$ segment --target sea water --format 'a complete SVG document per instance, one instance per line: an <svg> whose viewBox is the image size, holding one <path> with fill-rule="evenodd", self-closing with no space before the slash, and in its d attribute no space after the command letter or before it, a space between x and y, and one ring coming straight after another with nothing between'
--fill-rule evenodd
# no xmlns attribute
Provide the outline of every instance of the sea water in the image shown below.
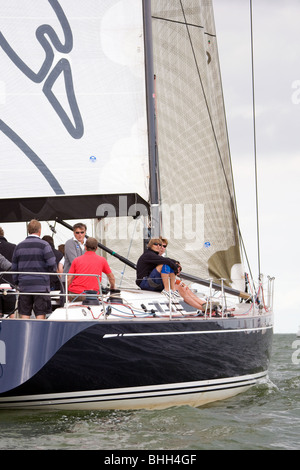
<svg viewBox="0 0 300 470"><path fill-rule="evenodd" d="M293 335L274 335L272 359L269 371L269 382L252 388L246 392L230 399L195 408L186 406L152 411L143 410L131 411L66 412L16 411L0 411L0 450L101 450L102 459L114 459L130 450L133 457L135 452L159 450L175 456L178 449L189 455L201 450L300 450L300 397L299 393L300 381L300 339ZM134 464L134 460L126 462L129 466L138 468L138 463ZM108 460L104 463L114 463Z"/></svg>

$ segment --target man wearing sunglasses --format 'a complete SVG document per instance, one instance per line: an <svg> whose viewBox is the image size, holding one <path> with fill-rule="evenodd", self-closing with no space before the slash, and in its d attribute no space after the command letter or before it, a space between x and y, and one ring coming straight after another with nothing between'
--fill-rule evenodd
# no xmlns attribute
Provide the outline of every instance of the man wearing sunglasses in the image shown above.
<svg viewBox="0 0 300 470"><path fill-rule="evenodd" d="M84 254L85 250L85 245L86 239L85 237L87 228L85 224L81 223L76 223L73 227L73 238L66 241L65 246L64 272L64 273L68 273L71 265L74 259Z"/></svg>
<svg viewBox="0 0 300 470"><path fill-rule="evenodd" d="M164 257L166 256L166 249L168 245L168 240L164 238L161 238L161 244L160 251L160 255Z"/></svg>
<svg viewBox="0 0 300 470"><path fill-rule="evenodd" d="M171 297L172 300L175 295L177 297L175 290L175 278L177 273L180 269L180 266L178 262L170 258L161 256L162 240L158 238L156 239L151 239L147 246L148 249L139 257L137 264L137 274L136 283L141 289L146 290L163 292L167 297Z"/></svg>

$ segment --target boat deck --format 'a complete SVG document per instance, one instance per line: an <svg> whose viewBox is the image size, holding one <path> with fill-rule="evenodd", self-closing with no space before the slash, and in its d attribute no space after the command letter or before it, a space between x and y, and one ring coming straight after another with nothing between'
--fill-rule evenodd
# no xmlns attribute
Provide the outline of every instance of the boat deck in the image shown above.
<svg viewBox="0 0 300 470"><path fill-rule="evenodd" d="M78 302L69 302L62 307L56 308L47 320L108 320L112 321L129 320L145 320L151 318L156 321L170 319L170 320L181 319L197 319L201 321L209 319L229 318L233 317L238 318L244 318L250 316L263 314L262 309L252 303L238 303L226 307L222 306L222 299L214 299L206 304L206 309L203 311L189 305L181 299L177 301L171 301L161 293L157 293L138 289L123 289L115 296L108 295L96 298L95 303L82 301Z"/></svg>

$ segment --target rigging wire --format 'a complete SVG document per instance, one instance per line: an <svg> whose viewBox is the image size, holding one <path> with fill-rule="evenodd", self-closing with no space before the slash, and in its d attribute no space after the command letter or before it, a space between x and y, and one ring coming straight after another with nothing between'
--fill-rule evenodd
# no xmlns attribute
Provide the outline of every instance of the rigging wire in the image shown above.
<svg viewBox="0 0 300 470"><path fill-rule="evenodd" d="M139 218L140 217L135 217L135 222L134 227L131 238L130 243L128 249L126 258L129 259L129 257L132 245L133 240L136 232L137 222ZM124 265L123 269L121 273L121 277L119 285L119 288L121 288L121 285L125 274L126 264L125 262Z"/></svg>
<svg viewBox="0 0 300 470"><path fill-rule="evenodd" d="M254 68L254 52L253 29L253 13L252 0L250 0L250 22L251 44L251 54L252 76L252 95L253 117L253 129L254 151L255 177L255 182L256 204L256 213L257 235L258 259L258 275L259 279L261 278L260 257L260 244L259 225L258 192L258 185L257 166L256 131L256 122L255 115L256 117L255 106L255 91Z"/></svg>

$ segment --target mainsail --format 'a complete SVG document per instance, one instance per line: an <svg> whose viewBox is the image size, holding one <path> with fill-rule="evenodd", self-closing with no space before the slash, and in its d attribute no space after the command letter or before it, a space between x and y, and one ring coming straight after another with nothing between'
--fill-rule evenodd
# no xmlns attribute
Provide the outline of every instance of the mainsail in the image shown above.
<svg viewBox="0 0 300 470"><path fill-rule="evenodd" d="M171 240L171 251L168 255L179 259L183 264L183 269L204 278L210 277L217 281L223 278L228 285L239 281L239 288L243 289L243 273L240 256L233 183L219 66L216 35L211 1L175 1L153 0L152 5L152 14L154 61L157 117L157 134L160 170L163 234Z"/></svg>

